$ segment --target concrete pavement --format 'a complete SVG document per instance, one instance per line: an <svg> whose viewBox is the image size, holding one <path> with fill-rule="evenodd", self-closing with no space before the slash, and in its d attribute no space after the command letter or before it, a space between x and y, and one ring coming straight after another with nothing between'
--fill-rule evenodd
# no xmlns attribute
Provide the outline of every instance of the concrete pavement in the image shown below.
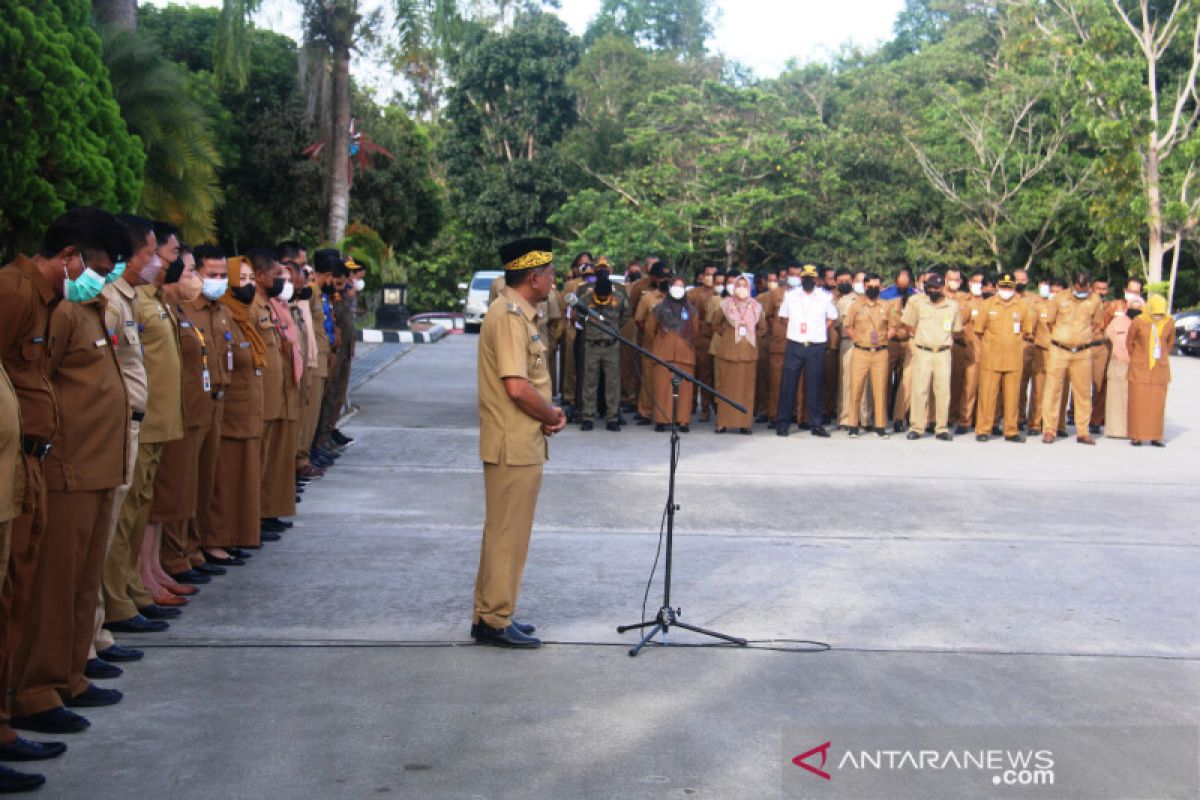
<svg viewBox="0 0 1200 800"><path fill-rule="evenodd" d="M128 693L123 704L91 712L92 730L68 739L72 751L44 767L48 796L304 797L791 798L783 783L792 729L823 726L1200 725L1200 559L1196 465L1200 460L1200 359L1174 359L1166 450L1132 448L1125 442L1026 444L831 438L715 435L699 424L682 441L673 600L687 621L753 639L828 642L827 653L653 648L631 660L614 625L636 621L655 548L666 489L667 435L632 426L618 434L572 428L552 440L520 609L552 645L532 654L499 651L466 644L483 504L474 393L474 336L459 335L407 352L352 395L359 412L345 429L358 440L328 476L308 489L293 531L205 589L166 634L122 639L148 651L114 686ZM677 631L671 643L701 643L701 638Z"/></svg>

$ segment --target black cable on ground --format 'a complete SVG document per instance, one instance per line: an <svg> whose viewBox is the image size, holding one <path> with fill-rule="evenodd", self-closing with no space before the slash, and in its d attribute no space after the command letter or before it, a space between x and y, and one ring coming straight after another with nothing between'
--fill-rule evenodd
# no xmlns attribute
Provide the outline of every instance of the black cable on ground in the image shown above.
<svg viewBox="0 0 1200 800"><path fill-rule="evenodd" d="M371 649L445 649L483 647L472 641L406 640L387 640L375 641L353 640L341 641L335 640L269 641L179 641L158 642L131 642L139 649ZM665 648L752 650L798 653L818 653L834 649L828 643L811 640L783 639L761 640L749 640L746 647L727 642L652 642L648 645ZM596 641L544 640L542 646L561 647L616 647L628 649L630 641L600 642Z"/></svg>

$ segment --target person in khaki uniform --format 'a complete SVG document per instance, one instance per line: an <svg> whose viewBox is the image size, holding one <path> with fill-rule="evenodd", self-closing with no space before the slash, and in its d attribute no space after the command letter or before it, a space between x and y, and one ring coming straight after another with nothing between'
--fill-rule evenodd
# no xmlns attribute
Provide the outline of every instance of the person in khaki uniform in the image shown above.
<svg viewBox="0 0 1200 800"><path fill-rule="evenodd" d="M1077 440L1080 444L1094 445L1095 441L1085 429L1091 414L1092 364L1090 350L1099 333L1103 320L1103 308L1099 299L1090 291L1091 277L1086 271L1078 271L1074 274L1072 289L1061 291L1053 297L1047 308L1046 324L1050 331L1050 347L1047 353L1046 385L1043 397L1043 442L1049 444L1055 442L1055 433L1061 424L1059 414L1066 384L1069 379L1074 398L1076 419L1078 423Z"/></svg>
<svg viewBox="0 0 1200 800"><path fill-rule="evenodd" d="M641 293L639 303L634 312L634 317L639 333L639 341L646 350L652 344L646 335L648 321L653 309L666 296L662 285L666 274L665 265L656 259L650 268L650 286ZM656 366L646 356L641 356L641 367L640 371L641 381L636 420L638 425L652 425L654 414L653 389Z"/></svg>
<svg viewBox="0 0 1200 800"><path fill-rule="evenodd" d="M533 648L540 646L533 627L517 622L514 618L543 470L548 451L546 438L564 429L567 420L561 409L551 403L551 384L545 344L537 327L536 304L545 300L554 284L553 257L549 238L523 239L500 248L507 287L488 309L480 332L477 360L480 427L480 454L483 464L486 511L473 606L471 634L476 642L504 647Z"/></svg>
<svg viewBox="0 0 1200 800"><path fill-rule="evenodd" d="M801 265L796 261L792 261L786 266L784 280L761 299L762 313L761 318L764 324L763 341L758 343L758 352L766 354L768 375L766 404L769 409L777 406L787 342L787 320L778 316L787 289L798 287ZM767 422L769 428L774 429L774 419Z"/></svg>
<svg viewBox="0 0 1200 800"><path fill-rule="evenodd" d="M570 414L572 421L577 418L581 404L580 398L582 369L582 341L579 337L580 330L578 320L568 311L569 320L566 327L562 353L564 364L561 391L564 402L570 407ZM577 255L570 268L570 274L564 286L564 294L578 294L588 287L586 276L594 276L593 259L591 253L583 252Z"/></svg>
<svg viewBox="0 0 1200 800"><path fill-rule="evenodd" d="M1011 274L1004 274L998 282L998 293L984 302L974 324L975 331L981 340L981 351L978 406L976 424L976 440L983 442L988 440L996 420L996 405L998 389L1003 398L1004 437L1007 442L1024 442L1019 427L1019 396L1024 347L1023 317L1026 305L1015 295L1015 282Z"/></svg>
<svg viewBox="0 0 1200 800"><path fill-rule="evenodd" d="M838 290L834 295L838 317L833 326L838 330L839 354L839 396L838 429L849 430L850 426L851 384L851 372L850 363L854 349L852 339L844 327L845 319L850 307L863 296L865 289L866 272L861 270L852 274L849 282L845 277L839 278ZM868 379L859 408L859 419L870 416L873 407L872 398L874 390Z"/></svg>
<svg viewBox="0 0 1200 800"><path fill-rule="evenodd" d="M887 386L890 356L888 343L894 331L893 305L880 299L881 277L876 273L867 273L864 297L849 306L842 330L851 341L853 350L850 361L851 390L848 426L850 437L859 437L859 410L865 384L869 376L873 389L875 431L880 436L888 439L886 393L882 388Z"/></svg>
<svg viewBox="0 0 1200 800"><path fill-rule="evenodd" d="M1020 381L1019 398L1020 428L1022 432L1026 431L1030 422L1031 389L1036 346L1030 337L1026 336L1023 351L1022 371ZM1024 321L1034 303L1038 299L1036 293L1028 291L1028 271L1022 268L1013 271L1017 299L1021 300Z"/></svg>
<svg viewBox="0 0 1200 800"><path fill-rule="evenodd" d="M1111 319L1111 315L1107 314L1107 296L1109 289L1109 281L1104 278L1096 278L1091 287L1093 295L1097 297L1106 312L1100 330L1092 344L1092 414L1087 422L1089 434L1100 434L1105 423L1107 387L1107 370L1111 355L1111 345L1103 334L1103 329Z"/></svg>
<svg viewBox="0 0 1200 800"><path fill-rule="evenodd" d="M1171 380L1170 355L1175 339L1176 327L1173 319L1168 313L1167 299L1161 295L1152 294L1146 304L1144 312L1135 316L1130 327L1126 342L1130 359L1128 370L1128 433L1132 446L1140 446L1147 440L1154 447L1164 447L1165 412L1168 386Z"/></svg>
<svg viewBox="0 0 1200 800"><path fill-rule="evenodd" d="M696 360L695 341L699 325L698 312L686 299L686 279L682 276L668 276L668 296L653 309L647 320L646 331L650 351L660 359L690 374L694 373ZM655 431L665 432L672 421L673 400L672 375L668 370L656 365L653 393L655 398L654 407ZM679 396L677 421L682 432L689 432L692 412L694 408L694 385L685 380L679 387Z"/></svg>
<svg viewBox="0 0 1200 800"><path fill-rule="evenodd" d="M695 342L696 364L696 378L701 382L714 387L714 357L709 353L712 331L705 314L709 299L714 296L714 277L718 268L714 265L704 266L697 278L697 284L688 291L686 298L696 310L699 317L699 326ZM699 422L710 421L713 407L713 398L709 392L701 390L698 398L700 410Z"/></svg>
<svg viewBox="0 0 1200 800"><path fill-rule="evenodd" d="M267 345L251 312L251 305L256 295L253 271L247 259L236 257L228 260L229 288L221 300L231 320L231 351L233 355L222 421L218 471L209 507L211 531L206 536L206 544L213 550L242 558L246 555L238 549L260 547L261 441L264 424L263 401L263 370L267 363Z"/></svg>
<svg viewBox="0 0 1200 800"><path fill-rule="evenodd" d="M944 281L941 275L935 273L927 278L925 284L926 293L911 299L901 319L912 332L913 359L911 367L912 375L912 394L911 425L906 439L915 440L922 438L927 428L931 388L934 408L936 438L947 442L952 439L949 429L949 413L951 392L952 342L957 338L961 338L962 324L958 303L947 299L943 293Z"/></svg>
<svg viewBox="0 0 1200 800"><path fill-rule="evenodd" d="M964 330L963 336L953 339L951 354L951 393L949 423L952 429L959 425L963 424L959 418L960 408L960 398L963 392L967 354L967 345L966 338L969 332ZM969 295L963 288L963 271L956 267L947 267L944 279L944 295L947 300L952 300L959 306L960 324L962 324L962 309Z"/></svg>
<svg viewBox="0 0 1200 800"><path fill-rule="evenodd" d="M625 338L640 344L639 331L633 317L640 299L641 293L649 286L649 279L643 275L640 261L634 259L626 267L624 286L631 315L620 332ZM621 379L623 409L636 412L637 401L640 394L640 376L638 368L641 356L628 347L621 347Z"/></svg>
<svg viewBox="0 0 1200 800"><path fill-rule="evenodd" d="M94 254L78 280L68 280L63 288L66 301L57 305L51 317L46 375L59 401L60 421L44 463L47 492L47 519L29 612L30 626L17 649L19 657L14 670L13 725L35 729L62 717L63 706L86 707L110 705L120 701L121 692L93 685L84 674L94 635L94 622L109 530L114 489L126 482L129 407L121 373L104 321L103 276L113 268L114 256ZM128 256L129 236L113 218L126 243L118 261Z"/></svg>
<svg viewBox="0 0 1200 800"><path fill-rule="evenodd" d="M721 434L733 428L745 436L752 433L758 353L767 330L767 323L763 316L762 307L749 295L750 287L749 275L735 275L728 284L730 295L719 300L709 320L714 330L712 342L715 347L717 391L746 408L746 412L742 412L725 403L718 403L715 433Z"/></svg>

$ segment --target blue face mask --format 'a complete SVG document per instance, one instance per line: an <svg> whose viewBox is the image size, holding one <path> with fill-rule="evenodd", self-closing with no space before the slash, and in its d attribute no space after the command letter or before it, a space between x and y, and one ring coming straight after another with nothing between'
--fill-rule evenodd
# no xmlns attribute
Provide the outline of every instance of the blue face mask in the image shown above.
<svg viewBox="0 0 1200 800"><path fill-rule="evenodd" d="M797 276L788 276L787 281L787 285L791 288L796 288L800 286L801 282L800 278Z"/></svg>
<svg viewBox="0 0 1200 800"><path fill-rule="evenodd" d="M125 270L127 265L125 261L119 261L114 266L112 270L104 277L105 283L112 284L121 277Z"/></svg>
<svg viewBox="0 0 1200 800"><path fill-rule="evenodd" d="M84 263L84 270L77 279L71 279L64 264L64 296L69 302L80 303L90 301L99 295L105 283L105 279Z"/></svg>
<svg viewBox="0 0 1200 800"><path fill-rule="evenodd" d="M226 293L228 285L228 279L223 279L205 278L203 281L202 293L208 299L213 301L217 300Z"/></svg>
<svg viewBox="0 0 1200 800"><path fill-rule="evenodd" d="M1075 297L1081 300L1088 299L1086 298L1090 295L1090 291L1075 291L1074 294Z"/></svg>

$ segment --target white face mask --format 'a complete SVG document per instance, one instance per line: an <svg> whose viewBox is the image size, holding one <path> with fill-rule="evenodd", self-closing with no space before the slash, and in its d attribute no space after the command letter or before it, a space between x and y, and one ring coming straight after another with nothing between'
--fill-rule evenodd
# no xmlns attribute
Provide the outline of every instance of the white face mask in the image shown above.
<svg viewBox="0 0 1200 800"><path fill-rule="evenodd" d="M1133 303L1137 301L1141 300L1140 295L1135 293L1130 292L1126 292L1124 296L1127 303Z"/></svg>
<svg viewBox="0 0 1200 800"><path fill-rule="evenodd" d="M1009 289L999 289L998 294L1002 299L1007 301L1013 297L1015 293L1014 289Z"/></svg>
<svg viewBox="0 0 1200 800"><path fill-rule="evenodd" d="M723 284L715 286L715 294L722 296L726 294L726 286Z"/></svg>
<svg viewBox="0 0 1200 800"><path fill-rule="evenodd" d="M744 300L750 297L750 290L746 287L739 287L735 289L735 294L738 299Z"/></svg>
<svg viewBox="0 0 1200 800"><path fill-rule="evenodd" d="M1040 284L1039 287L1039 293L1040 297L1044 298L1049 298L1051 294L1050 288L1048 284Z"/></svg>
<svg viewBox="0 0 1200 800"><path fill-rule="evenodd" d="M768 281L767 286L769 290L774 290L779 286L778 281Z"/></svg>
<svg viewBox="0 0 1200 800"><path fill-rule="evenodd" d="M225 294L228 286L228 279L204 278L202 292L207 299L215 301Z"/></svg>
<svg viewBox="0 0 1200 800"><path fill-rule="evenodd" d="M957 292L961 286L961 281L952 279L946 281L946 289L952 292Z"/></svg>
<svg viewBox="0 0 1200 800"><path fill-rule="evenodd" d="M284 284L283 288L279 296L283 302L290 302L294 294L294 287L291 281L287 280Z"/></svg>
<svg viewBox="0 0 1200 800"><path fill-rule="evenodd" d="M969 287L970 291L972 295L977 297L982 296L982 283L972 282Z"/></svg>
<svg viewBox="0 0 1200 800"><path fill-rule="evenodd" d="M356 291L359 292L363 291L365 288L365 279L356 279L353 284Z"/></svg>
<svg viewBox="0 0 1200 800"><path fill-rule="evenodd" d="M670 286L669 293L672 298L676 300L680 300L684 298L686 291L685 287L679 286Z"/></svg>
<svg viewBox="0 0 1200 800"><path fill-rule="evenodd" d="M861 282L857 282L852 285L853 290L855 294L863 295L865 292L865 284Z"/></svg>

